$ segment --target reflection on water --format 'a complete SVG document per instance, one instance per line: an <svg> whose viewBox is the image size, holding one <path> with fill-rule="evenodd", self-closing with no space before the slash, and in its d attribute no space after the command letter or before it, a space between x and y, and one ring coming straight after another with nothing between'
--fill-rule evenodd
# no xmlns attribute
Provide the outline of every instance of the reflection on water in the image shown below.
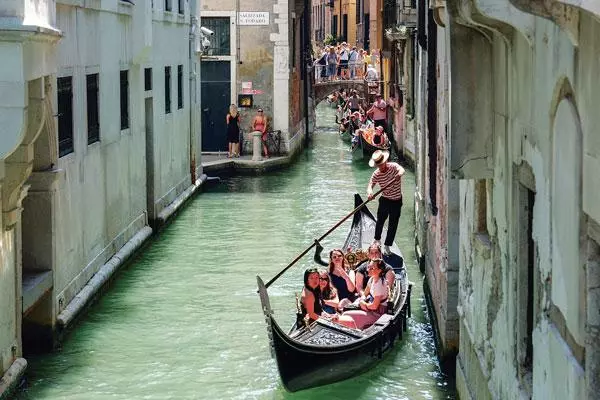
<svg viewBox="0 0 600 400"><path fill-rule="evenodd" d="M320 106L318 126L313 145L288 169L264 176L227 178L219 185L196 197L162 233L121 273L110 289L82 320L57 352L29 360L28 387L18 395L20 399L405 399L430 399L453 398L453 389L439 370L430 326L425 309L420 275L414 261L413 240L413 205L414 177L409 172L404 180L405 200L397 240L406 257L413 286L412 316L407 334L377 367L354 379L293 394L287 393L280 384L275 363L270 357L265 325L256 291L256 274L267 281L353 208L353 192L364 193L371 170L366 164L351 163L347 145L337 139L332 109ZM268 290L279 324L287 327L294 319L294 294L301 290L303 270L312 264L312 256L306 256ZM326 248L342 245L349 225L348 221L322 241Z"/></svg>

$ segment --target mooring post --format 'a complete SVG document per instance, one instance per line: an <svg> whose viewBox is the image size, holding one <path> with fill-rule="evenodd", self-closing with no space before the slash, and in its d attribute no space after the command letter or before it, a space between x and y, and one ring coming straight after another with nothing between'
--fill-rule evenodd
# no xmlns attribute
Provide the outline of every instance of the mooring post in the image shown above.
<svg viewBox="0 0 600 400"><path fill-rule="evenodd" d="M262 141L261 143L262 132L258 131L255 131L251 133L253 148L253 152L252 161L262 161Z"/></svg>

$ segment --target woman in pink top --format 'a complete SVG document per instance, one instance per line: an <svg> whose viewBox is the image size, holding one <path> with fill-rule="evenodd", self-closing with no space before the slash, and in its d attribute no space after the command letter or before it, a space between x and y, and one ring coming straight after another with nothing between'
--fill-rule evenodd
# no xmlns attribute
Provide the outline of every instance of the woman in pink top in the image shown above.
<svg viewBox="0 0 600 400"><path fill-rule="evenodd" d="M267 138L267 119L264 115L262 107L257 110L257 114L254 118L252 124L252 131L258 131L262 133L261 139L265 158L269 158L268 149L266 142Z"/></svg>

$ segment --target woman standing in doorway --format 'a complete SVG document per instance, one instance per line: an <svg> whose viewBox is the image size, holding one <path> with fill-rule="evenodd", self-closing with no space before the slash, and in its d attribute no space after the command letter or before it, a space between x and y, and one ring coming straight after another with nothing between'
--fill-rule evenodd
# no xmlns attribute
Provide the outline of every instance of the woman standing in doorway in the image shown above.
<svg viewBox="0 0 600 400"><path fill-rule="evenodd" d="M254 118L252 124L252 131L258 131L262 133L261 140L265 158L269 158L267 143L267 119L264 115L262 107L257 110L257 114Z"/></svg>
<svg viewBox="0 0 600 400"><path fill-rule="evenodd" d="M228 158L235 157L239 157L239 131L240 116L238 112L237 106L235 104L231 104L229 108L229 112L226 117L227 127L228 149Z"/></svg>

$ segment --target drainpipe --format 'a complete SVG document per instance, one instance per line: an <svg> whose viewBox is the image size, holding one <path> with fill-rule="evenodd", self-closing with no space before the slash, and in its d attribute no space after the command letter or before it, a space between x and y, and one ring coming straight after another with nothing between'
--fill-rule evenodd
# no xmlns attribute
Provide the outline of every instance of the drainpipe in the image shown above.
<svg viewBox="0 0 600 400"><path fill-rule="evenodd" d="M196 70L197 64L195 59L196 55L196 32L198 28L197 5L197 0L192 0L190 3L190 22L189 45L189 89L190 99L189 103L190 111L189 115L190 121L190 164L191 180L192 184L195 184L197 179L196 172L197 128L197 119L195 115L197 108L197 103L198 99L197 92L197 75L198 71Z"/></svg>
<svg viewBox="0 0 600 400"><path fill-rule="evenodd" d="M308 147L309 141L309 105L308 101L309 83L309 78L311 74L310 51L309 53L310 43L310 12L307 0L304 0L304 19L303 30L304 44L303 49L304 55L303 59L304 63L304 75L303 94L304 100L305 138L305 146Z"/></svg>

